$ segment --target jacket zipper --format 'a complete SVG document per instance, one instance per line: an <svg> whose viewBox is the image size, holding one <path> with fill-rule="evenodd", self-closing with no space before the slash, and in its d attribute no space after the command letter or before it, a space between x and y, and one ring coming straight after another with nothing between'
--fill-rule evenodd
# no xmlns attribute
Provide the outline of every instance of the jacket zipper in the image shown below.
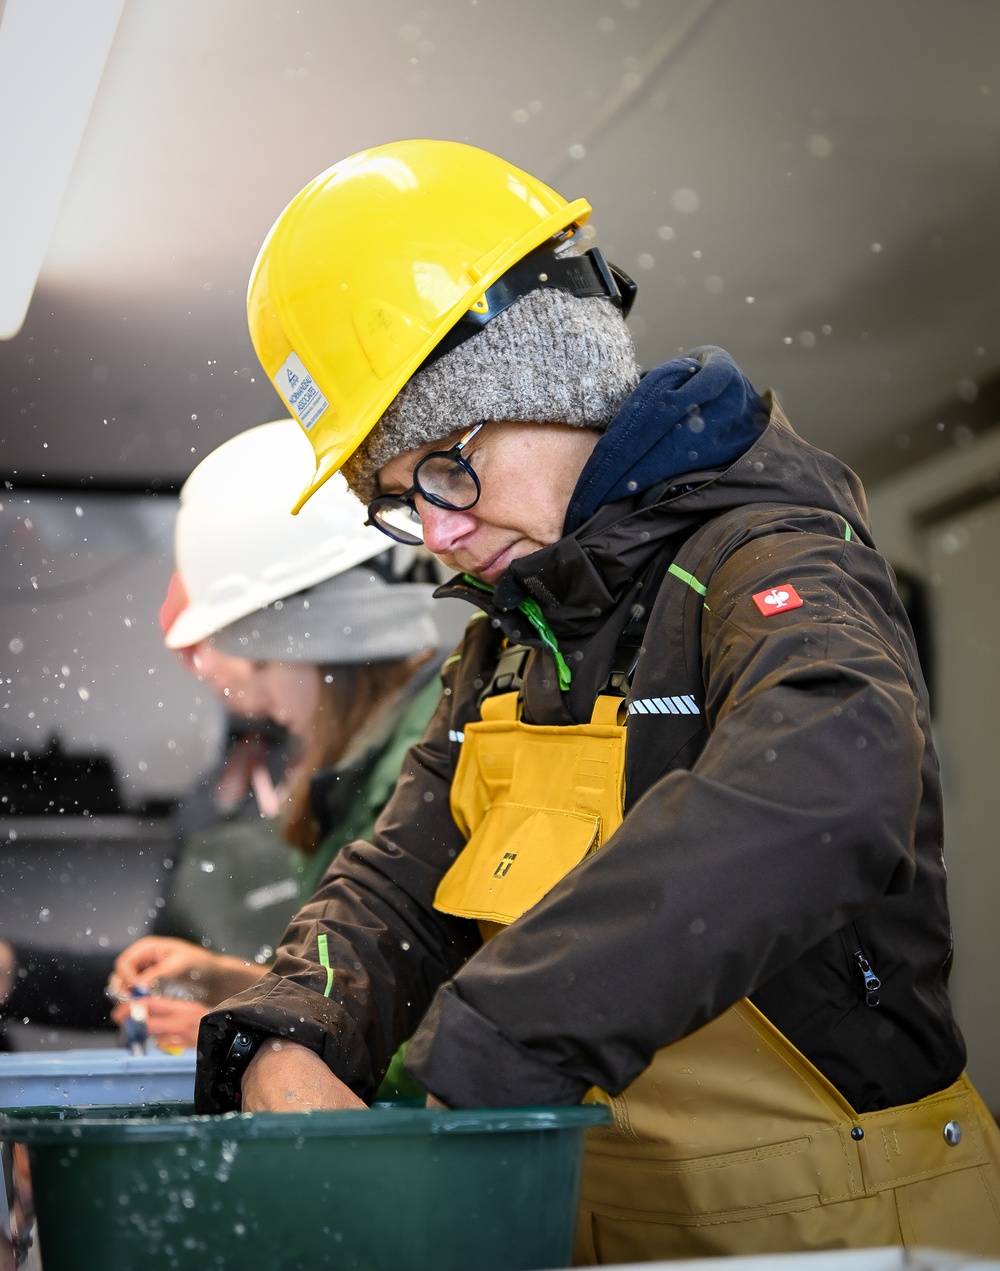
<svg viewBox="0 0 1000 1271"><path fill-rule="evenodd" d="M858 930L856 923L852 922L850 928L854 936L854 948L852 952L852 942L848 940L847 928L841 928L840 935L853 974L855 969L861 978L860 988L869 1007L877 1007L880 1003L879 991L881 987L881 980L870 963Z"/></svg>
<svg viewBox="0 0 1000 1271"><path fill-rule="evenodd" d="M881 981L874 972L863 951L859 949L855 952L854 957L864 980L866 1004L873 1008L881 1003L877 993L881 986Z"/></svg>
<svg viewBox="0 0 1000 1271"><path fill-rule="evenodd" d="M862 976L866 1003L870 1007L875 1007L880 1004L879 991L881 987L881 981L873 969L865 952L856 923L852 922L851 926L857 942L857 947L853 954L853 960Z"/></svg>

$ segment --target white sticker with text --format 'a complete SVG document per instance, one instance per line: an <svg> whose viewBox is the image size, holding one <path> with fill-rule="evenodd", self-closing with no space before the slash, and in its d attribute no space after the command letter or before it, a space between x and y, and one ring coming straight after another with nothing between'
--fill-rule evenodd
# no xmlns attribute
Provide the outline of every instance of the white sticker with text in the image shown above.
<svg viewBox="0 0 1000 1271"><path fill-rule="evenodd" d="M306 431L312 428L327 409L329 404L297 354L293 350L272 378L277 390Z"/></svg>

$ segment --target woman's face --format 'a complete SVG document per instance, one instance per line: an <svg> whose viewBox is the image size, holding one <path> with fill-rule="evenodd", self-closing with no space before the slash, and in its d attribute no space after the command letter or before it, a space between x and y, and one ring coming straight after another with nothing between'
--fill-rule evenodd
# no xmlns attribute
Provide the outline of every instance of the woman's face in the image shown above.
<svg viewBox="0 0 1000 1271"><path fill-rule="evenodd" d="M268 718L280 724L302 740L308 736L318 712L321 693L321 671L313 664L254 661L221 653L206 640L195 646L191 660L192 669L224 702L229 709L241 715L261 719Z"/></svg>
<svg viewBox="0 0 1000 1271"><path fill-rule="evenodd" d="M253 715L269 718L286 728L299 739L306 739L311 731L319 709L321 694L321 671L314 664L274 662L253 662L246 691L248 700L253 704Z"/></svg>
<svg viewBox="0 0 1000 1271"><path fill-rule="evenodd" d="M576 483L600 435L597 430L560 424L504 422L486 424L463 453L480 479L482 494L475 506L465 512L438 508L416 495L426 547L451 568L493 585L511 562L561 538L566 511ZM411 488L414 466L429 452L448 450L468 429L460 429L446 438L407 452L388 462L377 474L380 493L400 494Z"/></svg>
<svg viewBox="0 0 1000 1271"><path fill-rule="evenodd" d="M252 715L252 711L247 708L244 701L254 664L251 660L222 653L206 639L199 642L190 649L181 651L183 664L215 693L232 712L243 715Z"/></svg>

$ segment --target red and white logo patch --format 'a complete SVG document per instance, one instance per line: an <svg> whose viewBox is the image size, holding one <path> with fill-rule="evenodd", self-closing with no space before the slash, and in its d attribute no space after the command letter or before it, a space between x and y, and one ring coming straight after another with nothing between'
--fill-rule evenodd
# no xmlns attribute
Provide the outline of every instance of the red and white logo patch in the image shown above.
<svg viewBox="0 0 1000 1271"><path fill-rule="evenodd" d="M804 602L791 584L781 584L753 595L752 599L762 614L766 616L779 612L794 609L802 606Z"/></svg>

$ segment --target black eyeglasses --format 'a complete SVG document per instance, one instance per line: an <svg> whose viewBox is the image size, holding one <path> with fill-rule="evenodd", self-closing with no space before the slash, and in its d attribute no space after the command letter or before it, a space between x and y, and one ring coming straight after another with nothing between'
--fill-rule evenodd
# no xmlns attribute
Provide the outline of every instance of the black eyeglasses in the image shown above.
<svg viewBox="0 0 1000 1271"><path fill-rule="evenodd" d="M414 545L423 543L422 524L415 503L415 496L419 495L433 506L448 510L465 511L475 506L481 495L481 484L469 461L462 457L462 451L483 426L480 422L463 435L455 445L445 451L432 452L419 461L413 471L413 484L405 493L380 495L368 505L368 524L373 525L397 542Z"/></svg>

